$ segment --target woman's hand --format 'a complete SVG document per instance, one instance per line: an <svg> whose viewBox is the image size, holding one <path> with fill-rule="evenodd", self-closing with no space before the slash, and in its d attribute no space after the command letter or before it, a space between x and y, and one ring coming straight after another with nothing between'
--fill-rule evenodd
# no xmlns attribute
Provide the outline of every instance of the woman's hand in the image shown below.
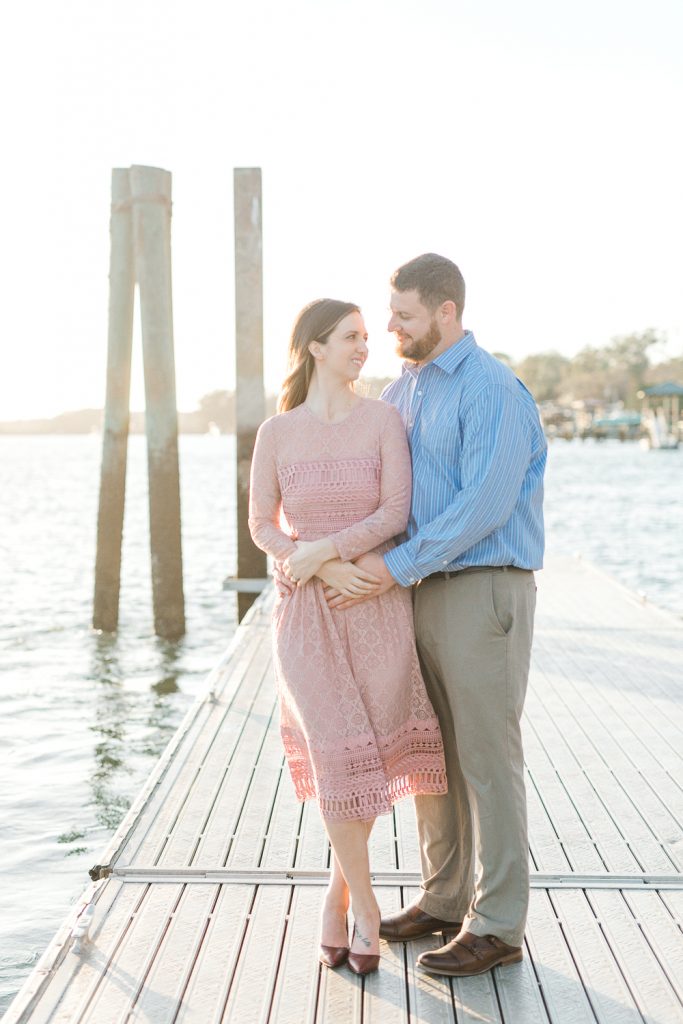
<svg viewBox="0 0 683 1024"><path fill-rule="evenodd" d="M321 566L328 560L336 558L338 553L332 542L326 539L315 541L296 541L296 550L285 561L282 566L285 576L295 584L302 586L316 575Z"/></svg>
<svg viewBox="0 0 683 1024"><path fill-rule="evenodd" d="M339 596L347 599L371 597L380 589L381 579L351 562L343 562L338 557L324 563L318 570L316 574L327 586L332 588Z"/></svg>
<svg viewBox="0 0 683 1024"><path fill-rule="evenodd" d="M273 565L272 574L275 587L280 597L287 597L291 595L296 588L296 584L290 581L283 572L282 565L279 561L274 561Z"/></svg>

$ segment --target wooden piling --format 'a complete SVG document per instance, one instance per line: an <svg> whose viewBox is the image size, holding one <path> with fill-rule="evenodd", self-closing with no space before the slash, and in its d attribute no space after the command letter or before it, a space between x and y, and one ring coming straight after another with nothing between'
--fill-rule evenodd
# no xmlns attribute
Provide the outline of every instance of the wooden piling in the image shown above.
<svg viewBox="0 0 683 1024"><path fill-rule="evenodd" d="M171 222L171 173L157 168L132 166L130 172L136 275L139 288L143 344L149 486L150 530L155 633L170 640L184 634L185 626L182 568L178 442L172 309L170 226Z"/></svg>
<svg viewBox="0 0 683 1024"><path fill-rule="evenodd" d="M110 228L110 291L109 298L107 378L98 520L93 625L97 629L114 631L118 624L122 537L124 514L126 469L135 281L130 187L128 169L114 169L112 173L112 198Z"/></svg>
<svg viewBox="0 0 683 1024"><path fill-rule="evenodd" d="M237 520L238 578L261 578L266 576L266 556L252 542L248 527L249 474L256 433L265 416L265 397L263 379L262 197L260 168L235 168L234 175L236 350L236 408ZM242 619L258 595L238 591L238 621Z"/></svg>

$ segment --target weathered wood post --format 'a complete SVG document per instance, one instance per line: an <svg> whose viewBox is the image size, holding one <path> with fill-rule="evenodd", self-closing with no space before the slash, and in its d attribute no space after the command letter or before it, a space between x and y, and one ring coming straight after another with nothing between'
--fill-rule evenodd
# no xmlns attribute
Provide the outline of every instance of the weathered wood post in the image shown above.
<svg viewBox="0 0 683 1024"><path fill-rule="evenodd" d="M177 413L175 379L171 276L171 173L157 168L133 166L130 170L136 273L139 288L144 362L149 489L149 506L154 618L156 633L171 640L185 633L182 569Z"/></svg>
<svg viewBox="0 0 683 1024"><path fill-rule="evenodd" d="M124 514L127 447L129 424L129 402L135 283L131 202L128 170L114 169L112 173L112 197L110 227L110 258L107 377L98 519L93 624L96 629L114 631L118 624L122 537Z"/></svg>
<svg viewBox="0 0 683 1024"><path fill-rule="evenodd" d="M263 579L266 575L266 556L252 542L248 527L248 500L250 468L256 433L265 416L265 396L263 378L263 296L262 273L262 197L260 168L235 168L234 173L236 351L236 426L238 579ZM238 583L238 622L242 619L257 597L254 592L240 592Z"/></svg>
<svg viewBox="0 0 683 1024"><path fill-rule="evenodd" d="M118 626L122 535L124 513L133 316L136 279L139 286L143 342L148 460L150 525L154 620L157 634L169 639L178 638L185 630L182 570L178 452L172 312L170 227L171 211L171 174L161 169L135 166L127 170L113 170L112 191L109 324L107 386L99 510L93 626L111 632Z"/></svg>

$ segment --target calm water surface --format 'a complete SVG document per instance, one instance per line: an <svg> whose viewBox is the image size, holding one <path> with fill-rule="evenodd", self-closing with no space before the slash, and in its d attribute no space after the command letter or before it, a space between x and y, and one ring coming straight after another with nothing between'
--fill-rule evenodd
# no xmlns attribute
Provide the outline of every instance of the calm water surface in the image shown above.
<svg viewBox="0 0 683 1024"><path fill-rule="evenodd" d="M180 439L187 635L173 645L153 637L144 438L133 437L130 444L120 626L116 636L99 635L90 629L100 448L98 437L0 437L0 563L4 583L0 592L0 697L3 719L0 735L0 851L3 885L0 894L0 1016L87 881L88 873L235 630L235 599L220 590L223 577L235 571L233 503L234 439L188 436ZM655 602L683 616L683 550L680 511L683 506L683 452L646 452L633 445L553 442L547 474L546 515L549 553L582 554Z"/></svg>

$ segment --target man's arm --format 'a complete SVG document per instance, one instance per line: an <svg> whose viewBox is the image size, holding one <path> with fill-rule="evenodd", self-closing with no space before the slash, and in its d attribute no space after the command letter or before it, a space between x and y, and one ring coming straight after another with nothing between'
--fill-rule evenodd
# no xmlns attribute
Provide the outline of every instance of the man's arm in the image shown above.
<svg viewBox="0 0 683 1024"><path fill-rule="evenodd" d="M368 552L355 560L353 564L375 577L380 581L378 586L365 596L353 598L349 598L341 594L336 589L326 589L326 598L329 606L343 609L384 593L396 585L396 581L390 573L382 556L373 552Z"/></svg>

